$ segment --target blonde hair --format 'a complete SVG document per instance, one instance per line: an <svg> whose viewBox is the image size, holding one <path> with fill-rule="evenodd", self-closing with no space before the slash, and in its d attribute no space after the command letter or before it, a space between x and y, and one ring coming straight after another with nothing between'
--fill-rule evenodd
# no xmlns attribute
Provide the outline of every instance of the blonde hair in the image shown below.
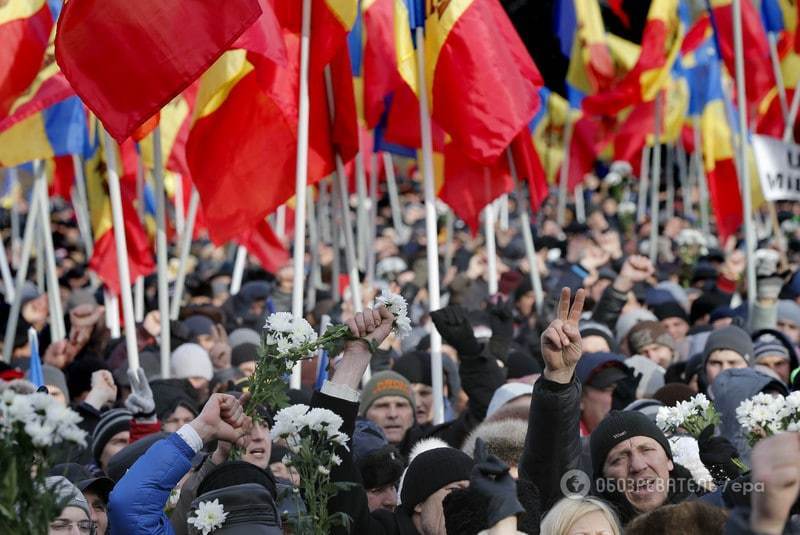
<svg viewBox="0 0 800 535"><path fill-rule="evenodd" d="M541 521L540 530L540 535L567 535L581 517L594 512L601 512L611 526L612 535L621 535L620 524L616 514L606 502L595 498L584 497L582 498L563 498L553 506Z"/></svg>

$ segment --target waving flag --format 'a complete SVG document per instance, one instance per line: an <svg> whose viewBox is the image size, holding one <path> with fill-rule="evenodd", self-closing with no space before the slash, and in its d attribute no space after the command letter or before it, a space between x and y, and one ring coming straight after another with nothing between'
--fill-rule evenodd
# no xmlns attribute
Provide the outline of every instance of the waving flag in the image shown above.
<svg viewBox="0 0 800 535"><path fill-rule="evenodd" d="M289 253L273 231L270 225L263 219L252 229L244 233L242 237L238 240L248 251L252 255L257 258L259 262L265 270L271 273L275 273L290 260Z"/></svg>
<svg viewBox="0 0 800 535"><path fill-rule="evenodd" d="M30 85L40 70L56 15L52 13L46 0L13 0L0 3L0 77L0 119L8 115L14 102Z"/></svg>
<svg viewBox="0 0 800 535"><path fill-rule="evenodd" d="M496 0L463 0L457 1L427 2L425 9L412 14L418 24L417 17L424 12L425 38L426 80L432 118L450 135L468 157L479 163L492 164L536 113L539 105L537 90L543 84L541 76L508 18ZM421 0L418 0L417 9L423 8Z"/></svg>
<svg viewBox="0 0 800 535"><path fill-rule="evenodd" d="M222 3L208 0L197 0L190 2L166 2L158 0L71 0L66 3L58 24L56 40L56 54L59 65L77 93L91 110L97 115L114 138L121 142L203 73L261 14L259 0L228 0Z"/></svg>
<svg viewBox="0 0 800 535"><path fill-rule="evenodd" d="M557 19L556 23L557 33L561 46L562 54L570 59L567 77L567 82L585 94L594 94L608 88L614 80L615 66L608 44L599 4L593 0L559 0L556 9Z"/></svg>
<svg viewBox="0 0 800 535"><path fill-rule="evenodd" d="M583 108L587 113L599 115L613 116L626 107L635 105L641 102L654 100L659 91L666 85L670 70L678 54L683 36L683 26L678 12L679 0L652 0L643 34L640 56L635 66L612 88L608 91L587 97L583 102Z"/></svg>
<svg viewBox="0 0 800 535"><path fill-rule="evenodd" d="M527 181L531 208L534 213L538 212L548 195L547 179L540 159L534 147L530 129L526 127L514 140L510 148L519 181Z"/></svg>

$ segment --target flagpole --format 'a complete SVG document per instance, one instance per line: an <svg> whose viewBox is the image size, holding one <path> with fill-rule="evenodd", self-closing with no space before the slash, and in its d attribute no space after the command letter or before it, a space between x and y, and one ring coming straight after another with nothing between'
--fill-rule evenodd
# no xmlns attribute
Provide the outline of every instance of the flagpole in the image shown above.
<svg viewBox="0 0 800 535"><path fill-rule="evenodd" d="M775 78L780 106L783 118L788 124L789 110L784 80L781 71L777 45L777 36L775 32L770 31L766 33L768 38L770 60L773 70L773 74Z"/></svg>
<svg viewBox="0 0 800 535"><path fill-rule="evenodd" d="M304 266L306 220L306 192L308 169L309 117L309 60L310 52L311 0L303 0L302 9L301 41L300 52L300 70L298 120L295 189L295 217L293 263L292 315L295 321L299 321L303 315ZM299 389L301 385L302 360L294 365L290 380L290 388Z"/></svg>
<svg viewBox="0 0 800 535"><path fill-rule="evenodd" d="M106 289L104 289L105 319L111 335L111 337L115 339L121 337L121 331L119 313L119 302L117 297L112 294Z"/></svg>
<svg viewBox="0 0 800 535"><path fill-rule="evenodd" d="M398 239L402 239L404 235L404 225L397 186L395 171L392 155L386 151L382 153L384 167L386 174L387 187L388 191L394 229Z"/></svg>
<svg viewBox="0 0 800 535"><path fill-rule="evenodd" d="M683 217L687 219L693 218L692 186L691 179L687 170L687 157L685 149L681 141L679 139L676 146L676 152L678 167L678 176L682 191L683 213Z"/></svg>
<svg viewBox="0 0 800 535"><path fill-rule="evenodd" d="M16 279L15 298L11 306L5 332L3 348L3 360L8 364L11 360L13 349L13 343L16 332L21 306L22 289L26 280L32 248L40 204L33 199L29 206L29 210L27 216L16 274ZM36 188L33 194L36 197Z"/></svg>
<svg viewBox="0 0 800 535"><path fill-rule="evenodd" d="M454 229L454 221L455 217L451 208L448 207L445 216L445 237L444 256L443 260L444 268L443 270L446 274L452 266L453 260L453 255L452 248Z"/></svg>
<svg viewBox="0 0 800 535"><path fill-rule="evenodd" d="M499 226L502 231L508 231L509 227L509 211L508 194L503 194L498 198L497 204L499 211Z"/></svg>
<svg viewBox="0 0 800 535"><path fill-rule="evenodd" d="M305 306L306 310L312 310L316 302L317 285L320 281L319 234L318 220L315 205L313 190L309 187L307 197L307 204L309 243L309 247L311 259L311 265L309 271L309 278L308 289L306 293L306 302Z"/></svg>
<svg viewBox="0 0 800 535"><path fill-rule="evenodd" d="M666 156L666 192L667 194L665 207L668 220L674 217L675 211L674 207L675 199L674 162L675 157L674 152L674 147L667 144L666 147L667 151Z"/></svg>
<svg viewBox="0 0 800 535"><path fill-rule="evenodd" d="M496 254L496 245L495 234L496 216L493 203L489 201L484 209L484 218L487 262L487 282L489 295L492 296L496 294L498 290L498 284ZM484 167L484 178L487 182L491 180L490 172L488 167Z"/></svg>
<svg viewBox="0 0 800 535"><path fill-rule="evenodd" d="M235 258L229 292L231 296L238 294L241 288L245 266L247 261L247 249L242 245L238 245Z"/></svg>
<svg viewBox="0 0 800 535"><path fill-rule="evenodd" d="M419 25L415 30L420 118L422 144L426 238L429 304L429 310L434 311L440 309L439 267L436 204L434 182L432 137L426 79L424 29ZM442 358L441 349L442 342L440 333L431 323L431 369L432 375L434 424L443 423L444 419Z"/></svg>
<svg viewBox="0 0 800 535"><path fill-rule="evenodd" d="M12 304L16 294L13 279L11 273L7 255L6 254L5 246L0 240L0 273L2 277L5 292L5 300L7 304Z"/></svg>
<svg viewBox="0 0 800 535"><path fill-rule="evenodd" d="M651 204L650 208L651 220L649 251L649 257L654 266L658 263L659 212L659 196L661 172L661 120L663 101L663 93L659 92L656 97L655 102L654 132L655 136L655 140L652 159L653 169L652 168L653 179L651 190Z"/></svg>
<svg viewBox="0 0 800 535"><path fill-rule="evenodd" d="M733 0L733 27L735 58L736 86L739 120L739 167L742 192L747 267L746 271L748 314L749 321L752 321L756 296L755 247L752 225L752 202L749 172L746 155L746 149L748 141L748 131L743 46L742 13L741 0Z"/></svg>
<svg viewBox="0 0 800 535"><path fill-rule="evenodd" d="M368 287L374 287L375 280L376 260L375 247L376 235L377 213L378 191L378 169L379 161L377 153L371 152L371 168L369 184L369 199L370 197L368 216L368 222L366 228L366 278Z"/></svg>
<svg viewBox="0 0 800 535"><path fill-rule="evenodd" d="M184 209L183 186L182 177L181 175L177 175L174 182L174 199L175 221L175 228L177 236L181 238L185 232L186 222L186 215Z"/></svg>
<svg viewBox="0 0 800 535"><path fill-rule="evenodd" d="M789 142L793 140L794 125L800 108L800 85L795 90L792 100L787 120L786 119L785 128L783 134L783 142Z"/></svg>
<svg viewBox="0 0 800 535"><path fill-rule="evenodd" d="M638 193L637 198L637 216L636 220L638 224L643 224L646 214L646 197L649 186L650 160L651 150L646 143L642 150Z"/></svg>
<svg viewBox="0 0 800 535"><path fill-rule="evenodd" d="M199 203L199 194L195 187L192 187L185 229L184 233L180 235L179 256L179 260L174 289L174 293L170 307L170 319L174 321L178 319L182 300L182 296L184 288L187 265Z"/></svg>
<svg viewBox="0 0 800 535"><path fill-rule="evenodd" d="M66 335L65 325L58 278L56 271L55 255L50 222L49 197L47 187L47 178L45 172L44 162L40 160L35 163L37 185L39 189L38 201L40 205L39 213L42 232L44 239L45 267L48 295L51 308L50 312L51 326L51 338L53 342L63 340Z"/></svg>
<svg viewBox="0 0 800 535"><path fill-rule="evenodd" d="M531 228L530 217L528 211L528 198L525 194L523 185L518 176L516 166L511 151L507 149L506 153L509 161L509 167L516 187L517 207L519 212L520 222L525 246L532 286L535 298L535 304L537 315L541 315L544 302L544 298L540 273L538 267L538 261L536 254Z"/></svg>
<svg viewBox="0 0 800 535"><path fill-rule="evenodd" d="M710 236L710 230L709 197L708 195L707 184L704 167L701 131L701 121L700 117L693 117L693 133L695 150L694 153L695 170L698 184L699 202L699 209L701 229L705 236Z"/></svg>
<svg viewBox="0 0 800 535"><path fill-rule="evenodd" d="M585 205L584 192L582 183L580 183L575 186L574 192L575 202L575 211L576 221L579 223L584 223L586 219L585 209Z"/></svg>
<svg viewBox="0 0 800 535"><path fill-rule="evenodd" d="M286 211L286 204L281 204L276 211L276 219L275 217L276 225L276 234L283 239L285 235Z"/></svg>
<svg viewBox="0 0 800 535"><path fill-rule="evenodd" d="M364 163L359 134L359 151L355 157L355 164L356 186L358 201L356 205L357 224L356 227L356 247L359 271L366 272L367 238L367 228L369 224L367 206L367 197L368 197Z"/></svg>
<svg viewBox="0 0 800 535"><path fill-rule="evenodd" d="M87 258L92 256L93 252L93 240L91 222L88 209L88 200L82 160L79 155L73 155L72 157L75 180L75 190L78 203L73 197L73 202L76 212L76 216L79 222L83 219L85 228L84 238L84 242Z"/></svg>
<svg viewBox="0 0 800 535"><path fill-rule="evenodd" d="M137 214L144 229L145 227L144 186L144 165L142 156L140 151L137 158L136 187L136 196L138 200L137 207ZM144 320L144 300L144 277L138 276L134 283L134 318L138 324Z"/></svg>
<svg viewBox="0 0 800 535"><path fill-rule="evenodd" d="M139 369L139 358L132 298L131 291L131 286L125 230L123 219L121 194L114 143L108 132L104 129L103 133L105 138L104 151L107 164L109 193L112 211L113 227L116 249L120 289L122 299L126 345L129 369L134 370Z"/></svg>
<svg viewBox="0 0 800 535"><path fill-rule="evenodd" d="M573 129L572 117L570 112L572 108L568 108L566 119L564 138L564 154L560 170L557 211L557 221L559 225L563 227L565 223L566 213L567 193L569 176L570 156L570 148Z"/></svg>
<svg viewBox="0 0 800 535"><path fill-rule="evenodd" d="M163 166L163 155L160 131L160 125L157 125L152 133L156 206L156 245L157 267L158 305L160 324L160 349L161 379L168 379L170 375L171 335L169 317L169 300L167 270L168 258L166 228L166 214Z"/></svg>
<svg viewBox="0 0 800 535"><path fill-rule="evenodd" d="M342 239L341 234L343 230L341 211L339 206L340 200L338 193L338 182L333 174L330 184L330 217L331 221L330 242L333 253L331 269L331 291L334 302L339 303L341 299L340 285L341 261L341 243Z"/></svg>
<svg viewBox="0 0 800 535"><path fill-rule="evenodd" d="M11 263L15 268L19 266L20 260L21 245L20 238L20 215L19 210L20 202L18 172L17 167L10 167L8 170L13 202L11 208Z"/></svg>
<svg viewBox="0 0 800 535"><path fill-rule="evenodd" d="M327 243L331 241L331 219L332 215L331 208L331 198L329 190L330 181L327 178L318 183L318 190L319 194L317 219L319 224L320 236L320 240Z"/></svg>
<svg viewBox="0 0 800 535"><path fill-rule="evenodd" d="M140 276L136 278L134 285L134 314L135 322L140 323L144 320L145 299L144 296L144 276Z"/></svg>

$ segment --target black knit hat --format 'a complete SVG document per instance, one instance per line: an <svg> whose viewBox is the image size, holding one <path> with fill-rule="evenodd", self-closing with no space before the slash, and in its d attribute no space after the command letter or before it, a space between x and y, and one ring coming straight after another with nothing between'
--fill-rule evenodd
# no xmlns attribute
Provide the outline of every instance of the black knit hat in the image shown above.
<svg viewBox="0 0 800 535"><path fill-rule="evenodd" d="M617 445L624 441L637 436L642 436L651 438L660 444L668 457L672 460L672 454L670 445L664 434L651 419L641 412L635 411L611 411L592 433L590 437L590 450L595 480L602 477L603 467L609 452Z"/></svg>
<svg viewBox="0 0 800 535"><path fill-rule="evenodd" d="M245 362L256 361L258 360L258 354L259 348L257 345L247 342L245 342L233 348L231 361L232 365L236 367Z"/></svg>
<svg viewBox="0 0 800 535"><path fill-rule="evenodd" d="M679 318L689 323L689 316L684 308L676 302L673 301L669 301L652 307L653 312L660 321L669 318Z"/></svg>
<svg viewBox="0 0 800 535"><path fill-rule="evenodd" d="M187 379L161 379L152 381L150 383L155 403L156 415L160 421L164 421L176 410L178 406L183 406L195 415L199 414L196 401L192 396L193 388Z"/></svg>
<svg viewBox="0 0 800 535"><path fill-rule="evenodd" d="M749 334L741 328L733 325L730 325L723 328L712 331L706 342L703 353L703 360L705 364L712 352L719 350L732 350L739 354L750 365L754 354L754 348L752 340Z"/></svg>
<svg viewBox="0 0 800 535"><path fill-rule="evenodd" d="M459 450L449 447L442 447L429 450L419 454L411 462L403 478L401 494L401 506L408 512L412 512L415 506L424 501L431 495L446 485L458 481L469 480L474 461L467 455Z"/></svg>
<svg viewBox="0 0 800 535"><path fill-rule="evenodd" d="M130 430L130 422L133 416L131 412L126 409L113 409L104 413L98 422L92 434L91 441L91 450L94 460L99 463L100 457L104 448L114 435L121 432Z"/></svg>
<svg viewBox="0 0 800 535"><path fill-rule="evenodd" d="M262 469L250 463L243 461L226 462L212 469L203 479L198 487L197 492L198 496L217 490L224 488L246 483L255 483L267 489L273 498L277 495L277 489L275 479L271 472Z"/></svg>
<svg viewBox="0 0 800 535"><path fill-rule="evenodd" d="M395 485L399 480L404 468L404 463L399 453L395 447L391 445L386 445L379 449L370 453L358 461L357 466L361 475L365 489L374 489L386 486L391 484Z"/></svg>

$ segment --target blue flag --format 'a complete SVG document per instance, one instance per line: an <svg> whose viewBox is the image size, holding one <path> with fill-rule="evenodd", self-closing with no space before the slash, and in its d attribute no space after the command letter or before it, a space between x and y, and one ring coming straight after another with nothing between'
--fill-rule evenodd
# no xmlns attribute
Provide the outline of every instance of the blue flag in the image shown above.
<svg viewBox="0 0 800 535"><path fill-rule="evenodd" d="M29 380L34 386L38 388L44 385L44 381L42 365L39 352L38 337L36 330L32 327L28 331L28 338L30 346L30 357Z"/></svg>

